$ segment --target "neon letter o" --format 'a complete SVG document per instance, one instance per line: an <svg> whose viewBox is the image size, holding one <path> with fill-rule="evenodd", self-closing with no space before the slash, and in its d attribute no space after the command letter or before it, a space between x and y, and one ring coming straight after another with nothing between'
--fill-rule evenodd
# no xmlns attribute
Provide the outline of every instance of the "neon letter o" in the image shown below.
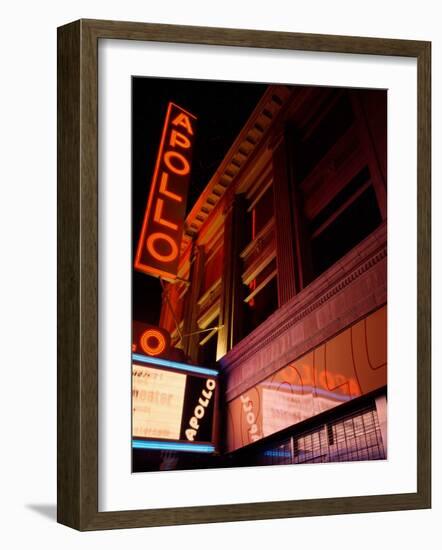
<svg viewBox="0 0 442 550"><path fill-rule="evenodd" d="M177 257L178 253L178 248L175 242L171 237L164 233L153 233L148 237L146 245L149 252L154 258L160 261L165 262L171 262ZM162 240L168 243L170 247L171 251L168 255L160 254L155 248L155 244L158 240Z"/></svg>
<svg viewBox="0 0 442 550"><path fill-rule="evenodd" d="M164 350L166 346L166 342L164 337L162 333L153 329L147 329L142 335L140 339L140 345L144 352L151 356L155 356L161 354ZM148 341L156 338L157 344L153 346Z"/></svg>
<svg viewBox="0 0 442 550"><path fill-rule="evenodd" d="M175 151L167 151L164 156L164 161L169 170L178 175L187 175L190 171L190 167L189 163L185 157L179 153ZM172 164L172 159L177 159L182 166L177 168L176 163Z"/></svg>

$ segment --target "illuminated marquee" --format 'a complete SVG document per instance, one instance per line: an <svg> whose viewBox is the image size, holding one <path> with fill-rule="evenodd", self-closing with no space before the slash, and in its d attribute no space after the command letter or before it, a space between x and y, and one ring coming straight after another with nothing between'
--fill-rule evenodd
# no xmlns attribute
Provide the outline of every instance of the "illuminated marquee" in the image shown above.
<svg viewBox="0 0 442 550"><path fill-rule="evenodd" d="M182 413L186 380L186 375L138 365L133 365L132 378L133 376L132 395L133 423L133 436L148 438L179 439L181 426Z"/></svg>
<svg viewBox="0 0 442 550"><path fill-rule="evenodd" d="M135 268L148 274L174 279L177 273L180 246L185 215L195 130L196 117L173 103L169 103L146 210L135 259Z"/></svg>
<svg viewBox="0 0 442 550"><path fill-rule="evenodd" d="M141 441L149 440L152 449L163 440L181 442L191 446L199 453L198 446L202 443L210 444L213 451L212 441L214 432L216 380L217 372L203 367L162 359L133 354L132 383L133 438L137 445Z"/></svg>

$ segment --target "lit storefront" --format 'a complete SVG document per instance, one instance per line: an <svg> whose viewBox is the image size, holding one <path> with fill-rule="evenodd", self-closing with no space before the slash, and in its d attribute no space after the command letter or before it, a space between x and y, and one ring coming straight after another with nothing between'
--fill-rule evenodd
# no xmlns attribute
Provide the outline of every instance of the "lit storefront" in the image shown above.
<svg viewBox="0 0 442 550"><path fill-rule="evenodd" d="M217 396L213 424L215 449L201 460L188 453L175 458L174 467L213 467L377 459L386 458L387 438L386 404L387 396L387 223L386 190L386 91L270 85L185 220L175 274L164 283L159 327L168 335L176 360L216 371ZM169 440L184 440L182 414L186 398L185 381L178 373L160 373L171 378L170 414L162 420ZM143 368L139 363L135 370L142 381ZM137 468L147 467L141 460Z"/></svg>

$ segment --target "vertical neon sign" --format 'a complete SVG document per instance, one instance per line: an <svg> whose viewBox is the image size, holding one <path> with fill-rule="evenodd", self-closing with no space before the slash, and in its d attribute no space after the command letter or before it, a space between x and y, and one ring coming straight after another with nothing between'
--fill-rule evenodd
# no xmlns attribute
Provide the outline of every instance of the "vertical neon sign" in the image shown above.
<svg viewBox="0 0 442 550"><path fill-rule="evenodd" d="M162 276L172 279L176 278L179 258L179 252L184 222L192 158L192 154L195 132L196 117L176 104L169 102L146 209L135 259L135 268L146 273L156 276Z"/></svg>

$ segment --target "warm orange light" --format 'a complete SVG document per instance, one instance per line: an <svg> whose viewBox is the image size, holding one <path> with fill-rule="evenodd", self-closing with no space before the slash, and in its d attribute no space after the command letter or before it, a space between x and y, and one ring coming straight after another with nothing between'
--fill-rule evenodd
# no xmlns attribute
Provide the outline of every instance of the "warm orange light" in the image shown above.
<svg viewBox="0 0 442 550"><path fill-rule="evenodd" d="M191 165L195 116L176 105L170 102L168 108L164 125L144 218L135 258L135 268L146 273L157 276L163 276L170 279L176 278L178 266L179 251L184 223L185 211ZM159 232L158 224L162 227Z"/></svg>
<svg viewBox="0 0 442 550"><path fill-rule="evenodd" d="M164 161L168 169L172 172L180 176L189 174L190 170L190 166L188 161L183 155L178 152L174 151L167 151L164 156ZM177 166L176 160L179 164ZM172 163L172 159L176 159L173 161Z"/></svg>
<svg viewBox="0 0 442 550"><path fill-rule="evenodd" d="M176 275L164 269L158 269L150 266L146 266L141 263L135 263L135 266L138 270L150 275L152 275L168 279L172 279L176 278Z"/></svg>
<svg viewBox="0 0 442 550"><path fill-rule="evenodd" d="M163 172L161 176L159 192L163 195L172 199L178 202L182 202L183 198L183 197L177 194L170 191L167 187L169 176L168 172Z"/></svg>
<svg viewBox="0 0 442 550"><path fill-rule="evenodd" d="M175 231L179 230L178 229L178 225L170 221L166 220L163 216L164 200L158 198L157 203L155 208L154 221L156 222Z"/></svg>
<svg viewBox="0 0 442 550"><path fill-rule="evenodd" d="M193 135L193 131L189 116L185 113L180 113L171 123L175 126L183 126L187 131L190 135ZM192 115L189 115L194 118L196 118Z"/></svg>
<svg viewBox="0 0 442 550"><path fill-rule="evenodd" d="M142 245L145 239L147 226L148 221L155 192L157 177L161 162L161 156L162 155L158 154L155 167L154 174L152 180L151 188L146 209L138 247L135 262L136 267L143 265L140 260L142 251ZM167 131L169 119L173 104L169 102L165 123L163 129L159 150L159 154L163 150L164 144L165 139Z"/></svg>
<svg viewBox="0 0 442 550"><path fill-rule="evenodd" d="M147 355L154 356L160 355L164 351L166 347L166 342L164 336L161 332L154 329L147 329L142 335L140 339L140 345L142 349ZM153 340L154 344L151 344Z"/></svg>
<svg viewBox="0 0 442 550"><path fill-rule="evenodd" d="M148 237L146 245L149 252L152 256L159 261L167 263L172 262L178 255L178 249L177 245L173 239L165 233L161 233L157 232L152 234ZM166 255L160 253L155 247L156 243L161 240L167 242L170 247L170 253Z"/></svg>
<svg viewBox="0 0 442 550"><path fill-rule="evenodd" d="M178 147L186 148L184 149L190 148L191 143L187 136L176 130L172 130L169 143L173 147L180 146Z"/></svg>

